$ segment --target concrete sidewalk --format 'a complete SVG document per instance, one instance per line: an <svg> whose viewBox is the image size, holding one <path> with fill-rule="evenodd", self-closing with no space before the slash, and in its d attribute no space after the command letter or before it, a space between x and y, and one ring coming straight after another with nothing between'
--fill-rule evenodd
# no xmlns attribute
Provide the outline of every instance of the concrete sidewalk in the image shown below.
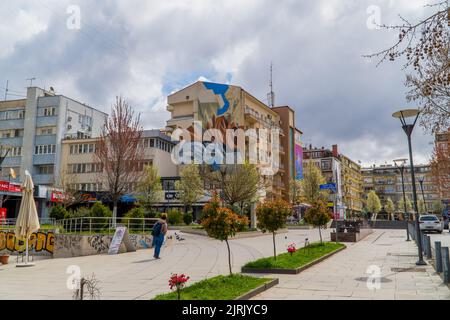
<svg viewBox="0 0 450 320"><path fill-rule="evenodd" d="M169 292L168 281L171 273L184 273L191 277L189 284L221 274L228 274L227 250L225 243L201 236L183 234L187 241L169 240L163 248L160 260L153 260L153 250L141 250L137 252L112 256L104 255L63 259L38 260L33 268L16 268L14 264L0 266L0 300L13 299L71 299L74 291L67 289L67 282L71 274L67 273L69 266L78 266L81 270L82 274L88 276L94 273L99 282L101 293L101 299L139 299L148 300L158 294ZM450 298L450 291L428 265L423 272L392 272L392 268L414 267L416 248L413 242L405 243L405 232L401 230L376 230L373 234L357 244L349 244L347 249L298 275L277 275L281 284L256 298L263 299L445 299ZM273 255L272 238L270 234L262 237L231 240L233 272L240 272L240 267L249 261ZM277 235L277 247L278 253L286 252L287 247L291 242L301 246L307 237L311 242L319 240L318 230L291 230L286 234ZM381 290L371 291L367 288L365 279L357 279L370 276L366 272L370 265L380 266L382 276L388 279L381 284ZM324 230L324 240L329 240L330 230Z"/></svg>
<svg viewBox="0 0 450 320"><path fill-rule="evenodd" d="M275 275L281 280L279 285L259 295L254 299L315 300L343 299L347 300L358 299L376 299L399 300L422 299L450 299L450 291L435 272L432 266L419 267L415 265L417 258L417 248L413 242L406 242L405 230L376 230L372 235L355 244L349 244L347 249L319 264L297 275Z"/></svg>

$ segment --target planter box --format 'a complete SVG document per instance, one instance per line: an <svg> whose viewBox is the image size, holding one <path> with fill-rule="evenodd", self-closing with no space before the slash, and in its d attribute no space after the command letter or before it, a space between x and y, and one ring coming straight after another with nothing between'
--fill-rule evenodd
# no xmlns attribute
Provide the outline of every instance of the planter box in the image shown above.
<svg viewBox="0 0 450 320"><path fill-rule="evenodd" d="M256 274L254 273L275 274L298 274L303 271L323 261L337 253L345 249L346 249L345 245L344 247L340 248L335 251L328 253L328 254L305 265L295 269L266 269L250 268L246 268L244 266L241 270L242 273L247 273L252 274L250 273Z"/></svg>
<svg viewBox="0 0 450 320"><path fill-rule="evenodd" d="M269 289L279 284L279 279L274 279L264 284L237 298L234 300L248 300Z"/></svg>
<svg viewBox="0 0 450 320"><path fill-rule="evenodd" d="M8 264L9 259L9 255L2 255L4 256L0 256L0 263L4 265Z"/></svg>
<svg viewBox="0 0 450 320"><path fill-rule="evenodd" d="M341 242L357 242L363 239L374 232L370 229L361 229L360 232L349 232L341 233L341 231L338 235L338 241ZM331 236L331 242L335 242L336 240L336 233L332 231Z"/></svg>

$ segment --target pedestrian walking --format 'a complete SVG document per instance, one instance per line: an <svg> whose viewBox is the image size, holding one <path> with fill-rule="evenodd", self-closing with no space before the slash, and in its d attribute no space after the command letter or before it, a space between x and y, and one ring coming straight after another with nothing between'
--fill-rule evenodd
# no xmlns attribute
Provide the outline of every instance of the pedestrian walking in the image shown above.
<svg viewBox="0 0 450 320"><path fill-rule="evenodd" d="M157 222L153 228L153 233L152 231L153 238L153 242L155 247L154 254L154 258L156 259L160 259L160 254L161 246L162 246L164 242L164 238L166 234L168 229L167 220L167 214L163 213L161 216L161 220Z"/></svg>

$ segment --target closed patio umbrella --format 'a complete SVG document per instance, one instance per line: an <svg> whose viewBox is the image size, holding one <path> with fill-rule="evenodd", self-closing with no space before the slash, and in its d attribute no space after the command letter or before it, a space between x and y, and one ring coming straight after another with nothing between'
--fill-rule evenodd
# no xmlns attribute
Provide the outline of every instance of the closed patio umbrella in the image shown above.
<svg viewBox="0 0 450 320"><path fill-rule="evenodd" d="M26 260L25 264L17 265L22 267L25 266L32 266L32 264L29 264L28 249L28 240L31 234L39 230L40 228L39 218L37 212L33 195L34 185L30 173L27 171L25 171L25 177L24 181L22 185L22 198L18 216L16 221L15 234L16 238L21 240L25 239L26 245Z"/></svg>

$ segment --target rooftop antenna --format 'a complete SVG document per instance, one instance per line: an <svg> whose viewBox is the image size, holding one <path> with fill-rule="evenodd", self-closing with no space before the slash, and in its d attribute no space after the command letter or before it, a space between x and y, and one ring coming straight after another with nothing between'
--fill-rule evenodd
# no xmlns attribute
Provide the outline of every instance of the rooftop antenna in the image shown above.
<svg viewBox="0 0 450 320"><path fill-rule="evenodd" d="M28 87L32 87L33 81L37 79L34 77L32 78L27 79L25 80L30 81L30 86Z"/></svg>
<svg viewBox="0 0 450 320"><path fill-rule="evenodd" d="M6 84L5 93L5 97L4 99L6 102L7 98L7 97L9 89L8 90L9 84L9 80L7 80Z"/></svg>
<svg viewBox="0 0 450 320"><path fill-rule="evenodd" d="M270 88L270 92L268 95L268 99L269 107L273 108L275 105L275 94L273 90L273 64L271 61L270 70L270 82L269 84Z"/></svg>

